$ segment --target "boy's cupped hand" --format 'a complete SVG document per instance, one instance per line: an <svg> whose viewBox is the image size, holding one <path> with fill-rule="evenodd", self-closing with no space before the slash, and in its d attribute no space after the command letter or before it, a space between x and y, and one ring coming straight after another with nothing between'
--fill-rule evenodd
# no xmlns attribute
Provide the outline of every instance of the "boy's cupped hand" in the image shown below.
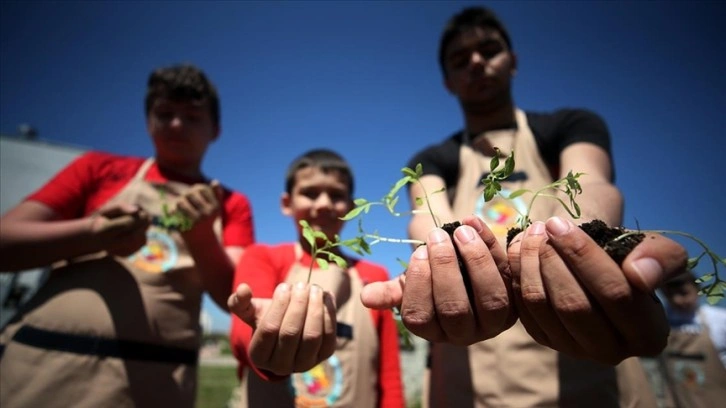
<svg viewBox="0 0 726 408"><path fill-rule="evenodd" d="M316 285L300 282L293 285L284 282L278 285L271 299L253 298L251 289L247 284L240 284L228 300L228 306L231 311L254 329L248 352L252 362L259 369L265 370L279 376L284 376L309 370L332 355L336 346L336 309L334 296Z"/></svg>

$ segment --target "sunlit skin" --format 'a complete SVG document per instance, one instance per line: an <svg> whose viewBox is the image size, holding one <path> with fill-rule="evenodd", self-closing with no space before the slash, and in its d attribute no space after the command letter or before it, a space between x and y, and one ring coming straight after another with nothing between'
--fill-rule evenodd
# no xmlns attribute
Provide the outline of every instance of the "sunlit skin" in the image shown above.
<svg viewBox="0 0 726 408"><path fill-rule="evenodd" d="M352 207L351 193L344 177L336 171L324 172L320 167L307 167L296 172L295 176L296 180L291 193L283 193L281 199L281 207L283 214L291 217L295 223L301 245L307 249L309 245L302 235L302 228L299 224L299 220L306 220L313 230L324 232L330 241L342 230L344 223L341 219Z"/></svg>

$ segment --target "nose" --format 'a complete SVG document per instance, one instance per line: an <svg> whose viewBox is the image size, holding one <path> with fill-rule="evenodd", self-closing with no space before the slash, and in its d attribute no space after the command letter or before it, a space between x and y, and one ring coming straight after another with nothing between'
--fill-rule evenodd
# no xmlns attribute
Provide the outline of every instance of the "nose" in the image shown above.
<svg viewBox="0 0 726 408"><path fill-rule="evenodd" d="M328 209L332 208L332 201L330 197L327 193L323 193L319 194L315 201L315 207L318 209Z"/></svg>
<svg viewBox="0 0 726 408"><path fill-rule="evenodd" d="M471 63L476 64L485 64L486 60L478 51L474 51L471 55L470 60Z"/></svg>
<svg viewBox="0 0 726 408"><path fill-rule="evenodd" d="M180 128L182 125L182 118L178 115L174 115L171 119L169 123L169 126L173 128Z"/></svg>

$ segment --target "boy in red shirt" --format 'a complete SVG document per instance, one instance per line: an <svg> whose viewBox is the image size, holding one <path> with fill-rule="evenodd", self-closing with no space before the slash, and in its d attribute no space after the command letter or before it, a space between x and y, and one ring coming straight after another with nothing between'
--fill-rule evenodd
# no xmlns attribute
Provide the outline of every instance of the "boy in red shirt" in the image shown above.
<svg viewBox="0 0 726 408"><path fill-rule="evenodd" d="M245 247L254 241L250 204L244 195L228 190L201 174L201 164L208 145L219 137L219 99L216 90L200 69L186 64L158 69L149 76L145 107L148 131L155 146L155 158L148 159L89 152L73 162L39 190L3 216L0 226L0 271L14 271L53 264L54 269L44 286L0 335L0 406L86 407L109 406L158 406L193 407L195 400L197 359L201 336L199 318L202 296L206 290L219 305L226 305L235 265Z"/></svg>
<svg viewBox="0 0 726 408"><path fill-rule="evenodd" d="M348 268L344 270L331 263L327 269L320 269L312 258L310 245L304 237L299 221L306 220L314 230L323 232L331 241L342 230L344 223L341 219L352 207L353 175L346 161L334 152L327 150L311 150L292 162L286 177L286 189L281 198L282 213L294 219L298 234L298 241L274 246L254 245L248 248L237 267L235 277L236 292L229 301L232 311L250 324L234 317L232 321L231 340L233 351L239 362L239 375L241 379L239 407L282 407L305 406L348 407L403 407L403 400L399 356L399 342L397 328L390 310L368 310L358 300L364 283L388 280L387 271L381 266L345 255L336 248L337 254L347 260ZM249 303L252 291L259 298L273 298L264 305L259 300ZM309 286L306 282L311 263L314 263ZM334 295L326 298L324 292Z"/></svg>

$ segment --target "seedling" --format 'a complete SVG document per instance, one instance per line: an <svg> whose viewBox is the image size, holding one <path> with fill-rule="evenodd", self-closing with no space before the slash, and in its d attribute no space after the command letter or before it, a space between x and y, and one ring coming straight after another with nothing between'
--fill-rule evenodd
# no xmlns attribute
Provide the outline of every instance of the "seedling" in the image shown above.
<svg viewBox="0 0 726 408"><path fill-rule="evenodd" d="M526 229L532 222L530 214L536 199L540 197L553 199L560 203L573 219L579 219L582 211L576 201L576 196L583 192L578 179L586 173L574 173L570 171L566 177L555 181L535 191L524 189L517 190L506 196L502 193L501 182L508 178L513 172L515 163L514 151L507 157L503 166L498 169L500 163L499 158L500 150L495 147L496 153L490 162L490 172L482 181L484 185L483 193L485 201L491 201L496 194L506 199L511 200L526 193L533 193L524 213L513 207L519 215L518 225L521 230ZM569 199L568 204L557 195L558 191L564 193Z"/></svg>
<svg viewBox="0 0 726 408"><path fill-rule="evenodd" d="M169 230L177 230L181 232L186 232L192 229L193 225L193 221L184 214L176 211L170 211L167 203L162 203L162 215L159 217L154 217L153 222L160 227ZM158 189L161 200L164 200L167 192L162 188Z"/></svg>
<svg viewBox="0 0 726 408"><path fill-rule="evenodd" d="M306 220L300 220L299 223L302 228L302 232L303 236L310 246L310 250L311 256L316 262L321 269L327 269L332 261L342 269L348 268L346 259L334 252L334 248L342 246L347 247L363 257L366 254L370 254L370 248L368 243L360 237L356 237L348 240L341 240L337 233L332 241L321 231L317 231L312 228ZM313 266L312 262L308 272L307 283L310 283Z"/></svg>
<svg viewBox="0 0 726 408"><path fill-rule="evenodd" d="M499 150L495 148L498 152L490 162L490 173L483 181L485 189L483 193L485 201L490 201L496 194L506 199L513 199L526 193L533 193L525 213L519 213L518 228L523 230L533 222L529 216L536 198L540 196L557 200L573 219L579 219L581 215L580 207L575 201L577 196L583 192L578 180L584 173L573 174L571 170L566 177L555 181L534 192L526 189L517 190L505 197L501 192L502 188L500 183L512 174L514 167L514 151L506 158L504 166L499 170ZM689 258L687 265L688 271L694 271L702 258L707 257L710 261L711 271L696 280L697 284L713 282L701 288L698 295L706 295L708 304L716 304L723 298L726 291L726 281L719 276L719 266L726 266L726 258L720 257L714 252L700 239L688 233L670 230L639 230L626 231L619 228L618 236L603 245L607 250L615 244L629 239L635 245L641 241L631 238L642 237L646 233L655 233L665 235L675 235L687 238L697 243L704 250L698 256ZM564 193L570 199L568 204L557 195L557 191ZM547 192L555 189L555 194Z"/></svg>

